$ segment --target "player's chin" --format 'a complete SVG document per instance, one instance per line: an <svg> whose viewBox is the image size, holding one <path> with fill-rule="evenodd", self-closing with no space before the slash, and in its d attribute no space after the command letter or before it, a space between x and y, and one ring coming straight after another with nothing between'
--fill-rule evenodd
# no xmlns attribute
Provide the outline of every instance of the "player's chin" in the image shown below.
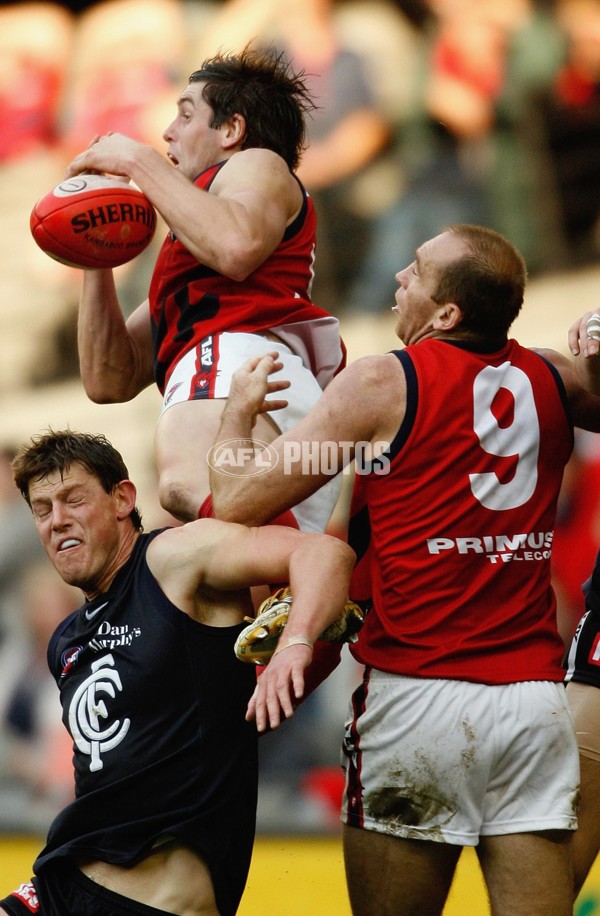
<svg viewBox="0 0 600 916"><path fill-rule="evenodd" d="M78 558L72 554L78 549L71 548L67 550L58 552L53 559L53 564L63 580L69 584L78 585L82 578L82 565Z"/></svg>

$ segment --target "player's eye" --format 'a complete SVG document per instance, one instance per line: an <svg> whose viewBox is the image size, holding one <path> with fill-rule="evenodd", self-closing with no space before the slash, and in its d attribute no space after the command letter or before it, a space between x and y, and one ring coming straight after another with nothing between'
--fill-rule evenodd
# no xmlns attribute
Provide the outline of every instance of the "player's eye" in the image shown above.
<svg viewBox="0 0 600 916"><path fill-rule="evenodd" d="M50 513L50 509L46 507L34 507L32 510L34 518L37 520L42 520L47 517Z"/></svg>

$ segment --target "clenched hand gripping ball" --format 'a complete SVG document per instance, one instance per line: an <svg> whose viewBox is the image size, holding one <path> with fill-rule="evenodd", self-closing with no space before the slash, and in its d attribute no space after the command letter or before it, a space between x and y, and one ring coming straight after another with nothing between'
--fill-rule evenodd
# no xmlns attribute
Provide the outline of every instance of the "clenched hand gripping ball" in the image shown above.
<svg viewBox="0 0 600 916"><path fill-rule="evenodd" d="M119 266L133 259L148 247L154 235L156 227L156 213L150 202L142 192L124 181L113 177L91 174L82 174L62 182L38 201L31 212L30 229L36 243L49 256L69 266L84 269L111 268Z"/></svg>

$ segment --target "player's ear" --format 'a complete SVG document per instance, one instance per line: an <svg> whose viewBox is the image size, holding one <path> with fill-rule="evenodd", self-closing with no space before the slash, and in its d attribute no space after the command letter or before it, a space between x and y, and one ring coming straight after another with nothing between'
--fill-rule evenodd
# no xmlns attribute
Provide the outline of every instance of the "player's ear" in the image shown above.
<svg viewBox="0 0 600 916"><path fill-rule="evenodd" d="M244 117L240 113L235 113L223 128L222 139L224 149L230 149L236 146L241 146L246 135L246 122Z"/></svg>
<svg viewBox="0 0 600 916"><path fill-rule="evenodd" d="M441 304L433 318L433 326L435 330L447 331L456 329L460 324L462 320L462 312L458 305L452 302Z"/></svg>
<svg viewBox="0 0 600 916"><path fill-rule="evenodd" d="M117 513L118 520L126 519L132 512L135 506L137 494L136 487L132 481L126 479L119 482L116 486L113 492L116 501Z"/></svg>

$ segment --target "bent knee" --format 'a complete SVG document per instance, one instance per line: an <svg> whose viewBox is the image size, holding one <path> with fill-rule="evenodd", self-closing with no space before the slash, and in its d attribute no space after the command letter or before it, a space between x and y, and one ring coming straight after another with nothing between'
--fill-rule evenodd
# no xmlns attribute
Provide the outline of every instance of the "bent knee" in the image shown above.
<svg viewBox="0 0 600 916"><path fill-rule="evenodd" d="M198 512L202 503L208 494L200 494L181 482L162 476L159 481L158 493L161 507L177 519L183 522L194 521L198 516Z"/></svg>

